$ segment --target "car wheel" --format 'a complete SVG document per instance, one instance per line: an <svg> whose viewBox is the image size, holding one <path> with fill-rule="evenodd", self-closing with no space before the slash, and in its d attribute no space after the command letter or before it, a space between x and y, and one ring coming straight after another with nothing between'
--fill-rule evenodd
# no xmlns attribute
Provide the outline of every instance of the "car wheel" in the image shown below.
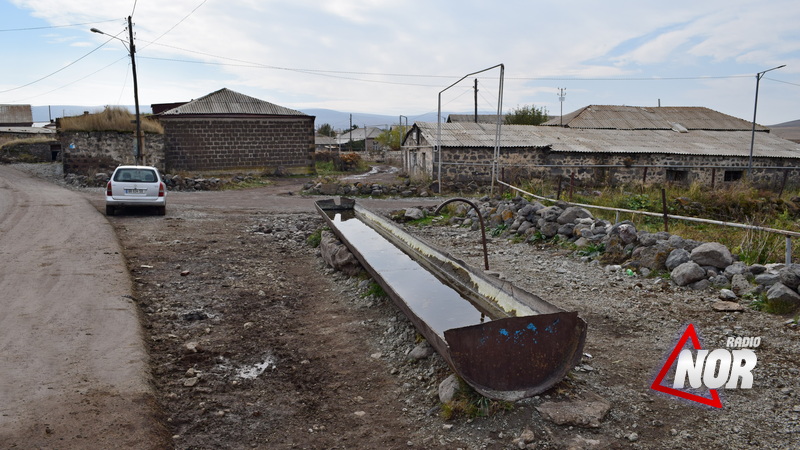
<svg viewBox="0 0 800 450"><path fill-rule="evenodd" d="M163 216L166 214L166 208L165 206L161 206L157 208L157 211L158 215Z"/></svg>
<svg viewBox="0 0 800 450"><path fill-rule="evenodd" d="M114 206L107 205L106 208L106 215L109 216L114 216L116 211Z"/></svg>

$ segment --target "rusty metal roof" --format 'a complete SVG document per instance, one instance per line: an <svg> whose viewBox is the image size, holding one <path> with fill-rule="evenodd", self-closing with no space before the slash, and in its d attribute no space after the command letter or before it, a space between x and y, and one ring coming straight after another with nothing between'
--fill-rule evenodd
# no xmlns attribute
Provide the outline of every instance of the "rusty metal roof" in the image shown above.
<svg viewBox="0 0 800 450"><path fill-rule="evenodd" d="M644 153L677 154L705 156L749 156L751 131L733 131L689 130L685 132L671 130L623 130L581 129L520 125L502 125L501 130L500 148L524 147L535 148L549 147L554 152L606 153L623 153L627 154ZM495 146L496 126L470 123L442 123L441 128L442 147L482 148ZM753 156L776 158L800 158L800 145L765 132L757 132L755 136ZM415 125L429 144L435 145L437 138L437 123L416 122Z"/></svg>
<svg viewBox="0 0 800 450"><path fill-rule="evenodd" d="M650 107L595 105L590 105L561 117L557 117L544 123L545 126L558 126L563 122L564 127L587 129L646 130L669 130L673 129L735 131L752 131L752 123L744 120L703 107ZM768 129L760 125L756 125L756 130L763 131Z"/></svg>
<svg viewBox="0 0 800 450"><path fill-rule="evenodd" d="M275 115L307 116L304 113L280 106L224 88L205 96L161 113L162 116L192 115Z"/></svg>

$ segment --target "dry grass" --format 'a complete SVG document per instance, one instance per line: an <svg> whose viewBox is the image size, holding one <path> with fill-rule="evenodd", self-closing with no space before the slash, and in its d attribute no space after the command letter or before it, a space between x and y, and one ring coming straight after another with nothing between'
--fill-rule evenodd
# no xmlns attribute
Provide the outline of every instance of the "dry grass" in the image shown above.
<svg viewBox="0 0 800 450"><path fill-rule="evenodd" d="M80 116L66 117L61 120L61 129L65 131L102 131L135 132L135 114L130 113L127 109L121 107L107 106L102 112L91 114L85 114ZM164 130L160 123L155 120L142 116L141 119L141 127L143 132L155 134L164 134Z"/></svg>
<svg viewBox="0 0 800 450"><path fill-rule="evenodd" d="M48 143L54 141L54 137L50 136L37 136L37 137L18 139L11 140L0 144L0 149L7 147L11 147L17 145L27 145L43 143Z"/></svg>
<svg viewBox="0 0 800 450"><path fill-rule="evenodd" d="M800 211L798 205L783 199L792 198L799 192L787 191L780 199L775 192L758 189L743 181L712 189L707 186L696 184L689 186L670 185L665 187L668 214L710 219L792 231L800 231ZM677 220L669 220L669 233L704 242L718 242L725 245L747 263L783 262L785 258L785 237L773 233ZM572 202L659 213L663 211L660 185L608 187L589 192L575 192ZM621 214L619 220L630 220L640 229L654 232L664 230L663 218L657 217L648 217L637 214ZM526 186L529 192L555 196L553 187L539 181L533 181ZM592 209L593 215L613 222L616 214ZM800 259L800 246L793 245L793 260ZM568 200L568 192L564 190L561 199Z"/></svg>

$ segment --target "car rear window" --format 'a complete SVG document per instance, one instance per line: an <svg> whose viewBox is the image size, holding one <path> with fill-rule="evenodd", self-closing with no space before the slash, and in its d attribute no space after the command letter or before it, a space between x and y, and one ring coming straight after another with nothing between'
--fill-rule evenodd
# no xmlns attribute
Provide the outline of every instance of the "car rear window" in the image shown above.
<svg viewBox="0 0 800 450"><path fill-rule="evenodd" d="M114 176L114 181L123 182L157 182L157 176L154 170L148 169L119 169Z"/></svg>

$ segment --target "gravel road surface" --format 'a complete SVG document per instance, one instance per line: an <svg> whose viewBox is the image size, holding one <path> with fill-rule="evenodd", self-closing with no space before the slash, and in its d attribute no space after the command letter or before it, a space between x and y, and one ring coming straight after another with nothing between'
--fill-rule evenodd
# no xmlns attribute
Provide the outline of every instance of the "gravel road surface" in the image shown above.
<svg viewBox="0 0 800 450"><path fill-rule="evenodd" d="M137 307L130 299L130 280L114 231L102 215L79 193L34 178L9 166L0 167L0 448L164 448L151 389L147 381L148 359L142 342Z"/></svg>

